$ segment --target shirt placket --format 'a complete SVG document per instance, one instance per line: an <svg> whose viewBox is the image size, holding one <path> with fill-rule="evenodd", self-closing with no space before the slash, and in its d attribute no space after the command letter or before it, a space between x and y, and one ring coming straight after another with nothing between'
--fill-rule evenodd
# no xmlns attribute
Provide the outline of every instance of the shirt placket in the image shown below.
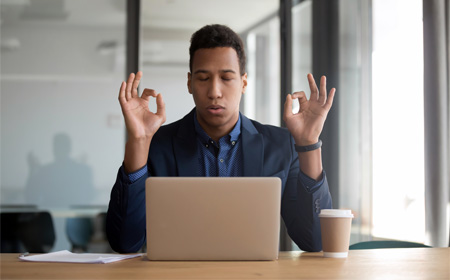
<svg viewBox="0 0 450 280"><path fill-rule="evenodd" d="M220 177L225 177L229 176L228 172L228 168L227 164L229 160L228 155L230 150L230 146L226 139L225 138L220 139L218 144L219 146L219 152L217 157L218 175Z"/></svg>

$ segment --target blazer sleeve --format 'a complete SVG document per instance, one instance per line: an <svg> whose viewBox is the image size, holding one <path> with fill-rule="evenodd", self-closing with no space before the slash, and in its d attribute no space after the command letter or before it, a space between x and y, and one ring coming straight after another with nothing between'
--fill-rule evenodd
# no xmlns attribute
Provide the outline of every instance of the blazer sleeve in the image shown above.
<svg viewBox="0 0 450 280"><path fill-rule="evenodd" d="M299 174L300 170L298 160L298 155L294 149L294 145L292 142L292 159L289 173L282 198L281 213L289 235L294 242L298 245L301 250L313 252L317 252L322 250L321 233L319 215L321 209L328 209L332 208L332 201L325 172L323 172L324 179L322 184L310 191L304 186Z"/></svg>
<svg viewBox="0 0 450 280"><path fill-rule="evenodd" d="M106 224L106 232L111 248L118 253L130 253L139 251L145 243L146 235L145 195L145 181L148 176L148 172L133 183L130 182L122 166L119 170L115 183L112 189L107 213Z"/></svg>

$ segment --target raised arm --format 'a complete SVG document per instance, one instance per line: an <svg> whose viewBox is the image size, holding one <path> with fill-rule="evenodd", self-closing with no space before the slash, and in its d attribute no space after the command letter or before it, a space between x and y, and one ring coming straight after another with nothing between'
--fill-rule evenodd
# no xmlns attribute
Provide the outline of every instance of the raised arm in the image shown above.
<svg viewBox="0 0 450 280"><path fill-rule="evenodd" d="M145 88L140 98L138 94L138 86L142 77L142 72L140 72L130 74L127 82L122 82L119 93L119 101L125 121L128 137L125 149L124 164L125 170L128 174L141 168L147 163L149 148L153 136L166 119L164 102L161 94L157 94L155 90ZM155 114L149 110L149 104L151 97L156 98L157 110Z"/></svg>
<svg viewBox="0 0 450 280"><path fill-rule="evenodd" d="M287 95L284 107L284 120L289 130L293 136L297 146L306 146L314 144L318 142L328 113L332 105L335 93L335 88L331 89L327 98L326 83L326 77L322 76L320 82L320 91L317 86L312 75L308 74L307 78L311 92L310 99L306 99L306 94L302 91ZM322 170L321 148L312 151L299 153L299 158L300 168L303 173L316 180L321 180ZM292 106L295 99L298 99L300 108L296 113L292 112Z"/></svg>
<svg viewBox="0 0 450 280"><path fill-rule="evenodd" d="M142 77L142 72L130 75L127 82L123 82L120 88L119 95L119 100L125 121L128 137L125 149L125 157L123 166L119 170L116 181L112 190L107 214L106 225L106 231L110 245L116 251L122 253L136 252L141 248L145 241L145 180L147 176L143 175L130 181L129 174L138 170L147 164L149 149L150 144L154 135L165 120L165 107L161 94L156 94L155 90L145 89L139 98L137 90L140 81ZM156 97L157 110L155 114L149 110L149 102L152 97Z"/></svg>

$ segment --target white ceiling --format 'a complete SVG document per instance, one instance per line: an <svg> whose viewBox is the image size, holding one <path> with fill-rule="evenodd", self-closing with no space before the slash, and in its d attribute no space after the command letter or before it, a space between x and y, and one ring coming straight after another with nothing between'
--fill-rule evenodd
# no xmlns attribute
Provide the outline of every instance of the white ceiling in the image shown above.
<svg viewBox="0 0 450 280"><path fill-rule="evenodd" d="M278 10L279 0L141 0L142 14L141 20L143 28L181 30L190 32L206 24L217 23L226 24L239 33ZM98 25L119 26L124 26L125 20L126 0L1 0L1 25L54 24L56 20L63 25L85 25L94 26Z"/></svg>
<svg viewBox="0 0 450 280"><path fill-rule="evenodd" d="M155 28L162 27L172 29L183 29L193 31L206 24L218 23L227 25L237 32L243 31L261 20L274 13L278 10L279 0L143 0L142 9L142 22L145 27Z"/></svg>

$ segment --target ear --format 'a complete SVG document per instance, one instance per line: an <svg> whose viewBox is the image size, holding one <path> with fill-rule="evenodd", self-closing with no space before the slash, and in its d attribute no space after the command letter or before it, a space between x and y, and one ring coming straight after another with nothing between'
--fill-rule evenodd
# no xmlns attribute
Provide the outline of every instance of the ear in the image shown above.
<svg viewBox="0 0 450 280"><path fill-rule="evenodd" d="M188 91L191 95L192 93L192 87L191 85L192 75L189 71L187 77L187 83Z"/></svg>
<svg viewBox="0 0 450 280"><path fill-rule="evenodd" d="M246 90L247 86L247 73L244 73L241 78L242 80L242 94L244 94Z"/></svg>

